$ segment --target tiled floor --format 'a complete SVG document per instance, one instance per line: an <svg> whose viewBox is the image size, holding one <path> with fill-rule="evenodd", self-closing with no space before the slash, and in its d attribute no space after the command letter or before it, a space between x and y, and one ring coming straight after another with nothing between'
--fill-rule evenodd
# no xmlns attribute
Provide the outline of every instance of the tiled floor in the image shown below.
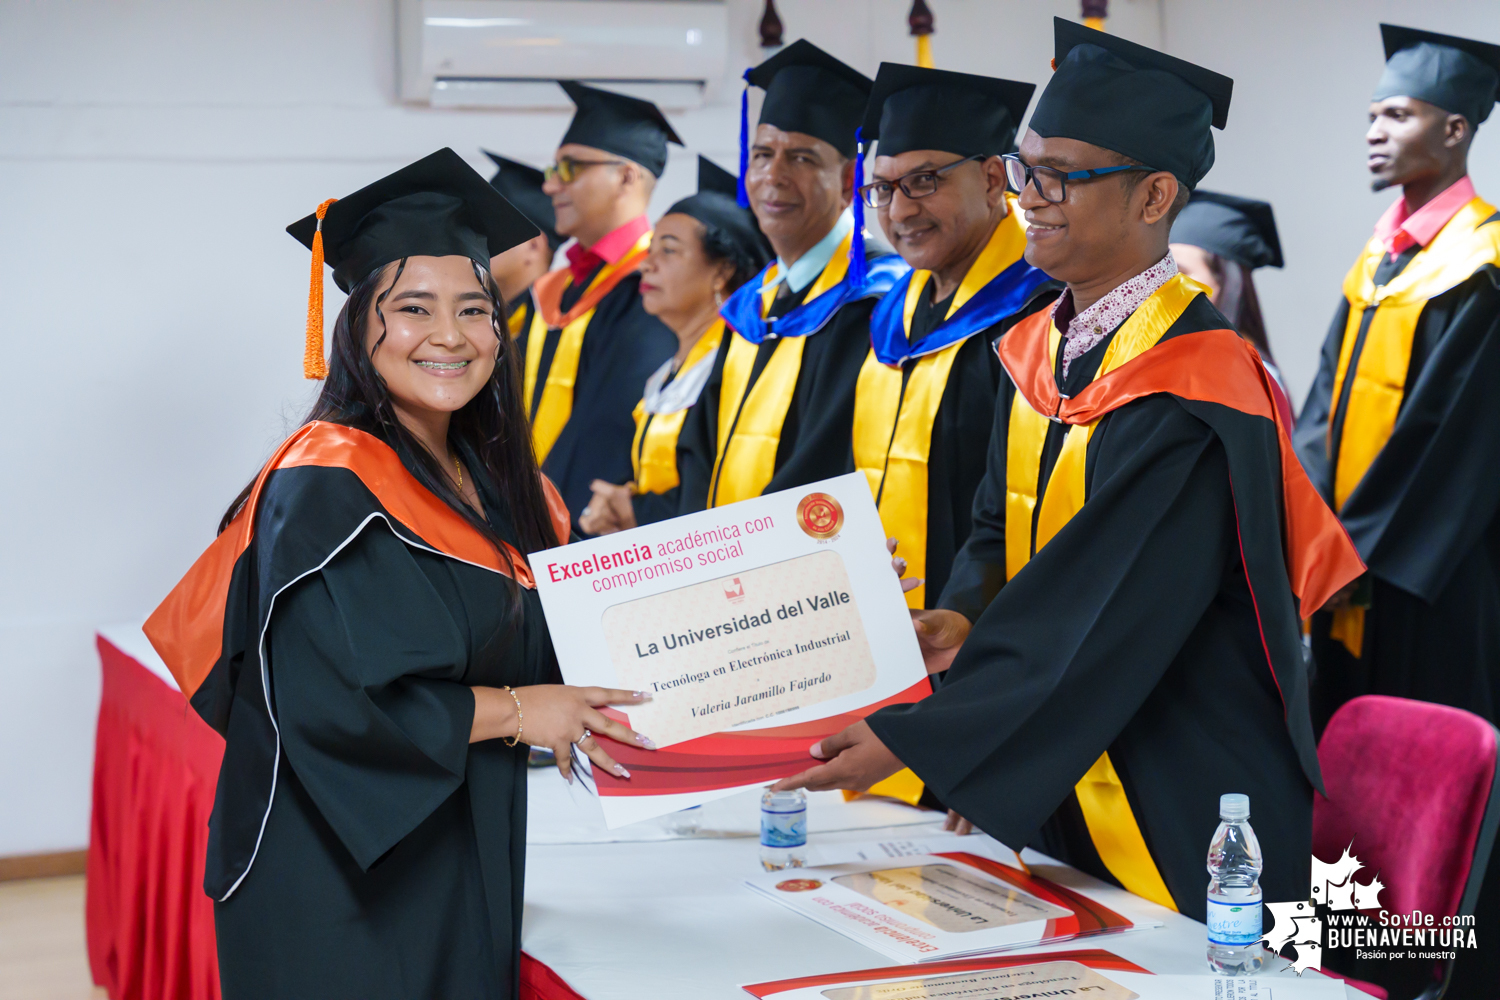
<svg viewBox="0 0 1500 1000"><path fill-rule="evenodd" d="M82 875L0 882L0 1000L102 1000L107 994L92 986L85 946L84 921L84 879Z"/></svg>

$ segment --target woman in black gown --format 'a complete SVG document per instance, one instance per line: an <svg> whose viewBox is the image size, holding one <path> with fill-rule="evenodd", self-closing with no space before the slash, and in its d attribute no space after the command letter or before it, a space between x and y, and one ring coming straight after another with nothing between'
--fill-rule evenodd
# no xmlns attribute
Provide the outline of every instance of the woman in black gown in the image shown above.
<svg viewBox="0 0 1500 1000"><path fill-rule="evenodd" d="M517 991L526 817L526 744L551 747L569 781L573 745L597 765L628 777L591 734L651 744L597 708L640 703L638 693L562 686L540 604L522 554L568 541L567 510L537 469L516 388L519 382L501 301L486 268L491 257L535 234L535 228L450 150L442 150L288 228L314 250L316 315L321 313L321 250L349 298L336 324L327 379L311 414L229 509L218 539L148 623L148 632L201 714L227 737L211 828L204 887L215 899L222 990L225 999L511 998ZM308 363L314 375L322 360L321 320L310 324Z"/></svg>

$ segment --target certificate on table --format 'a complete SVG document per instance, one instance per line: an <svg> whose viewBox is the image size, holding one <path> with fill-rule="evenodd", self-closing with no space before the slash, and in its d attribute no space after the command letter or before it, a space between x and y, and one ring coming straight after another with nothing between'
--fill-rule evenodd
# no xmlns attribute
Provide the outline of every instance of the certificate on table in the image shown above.
<svg viewBox="0 0 1500 1000"><path fill-rule="evenodd" d="M948 961L924 967L918 976L907 966L808 977L742 986L747 993L763 1000L1027 1000L1040 997L1087 996L1102 1000L1342 1000L1346 995L1342 982L1328 978L1232 977L1208 975L1152 975L1146 969L1104 950L1084 950Z"/></svg>
<svg viewBox="0 0 1500 1000"><path fill-rule="evenodd" d="M895 960L909 963L937 961L1060 941L1087 935L1125 931L1153 925L1135 922L1075 890L972 853L957 851L757 874L746 880L747 887Z"/></svg>
<svg viewBox="0 0 1500 1000"><path fill-rule="evenodd" d="M654 700L620 714L662 748L653 752L611 743L608 751L633 774L629 781L595 772L606 822L612 828L698 804L796 773L814 764L807 747L881 707L918 700L930 690L899 582L891 570L880 521L864 475L857 473L533 554L529 557L564 677L570 684L646 690Z"/></svg>

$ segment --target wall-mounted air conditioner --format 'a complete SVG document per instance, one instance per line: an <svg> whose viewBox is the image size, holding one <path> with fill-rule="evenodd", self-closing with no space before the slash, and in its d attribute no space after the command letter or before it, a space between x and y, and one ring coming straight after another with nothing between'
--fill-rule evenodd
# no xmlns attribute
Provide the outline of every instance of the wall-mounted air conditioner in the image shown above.
<svg viewBox="0 0 1500 1000"><path fill-rule="evenodd" d="M576 79L653 101L667 109L684 109L701 105L709 88L717 87L726 69L727 15L724 0L398 0L399 83L401 100L450 107L564 108L572 106L554 80Z"/></svg>

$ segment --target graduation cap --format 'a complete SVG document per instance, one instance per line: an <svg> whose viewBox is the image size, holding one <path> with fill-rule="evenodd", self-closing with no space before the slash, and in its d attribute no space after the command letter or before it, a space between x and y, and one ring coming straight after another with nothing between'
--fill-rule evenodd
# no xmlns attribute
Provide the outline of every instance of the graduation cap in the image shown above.
<svg viewBox="0 0 1500 1000"><path fill-rule="evenodd" d="M1452 114L1461 114L1475 127L1486 120L1500 95L1500 45L1389 24L1380 24L1386 60L1385 70L1372 98L1375 102L1398 96L1412 97L1434 105Z"/></svg>
<svg viewBox="0 0 1500 1000"><path fill-rule="evenodd" d="M1170 242L1196 246L1253 270L1267 266L1280 268L1284 263L1272 208L1269 203L1206 190L1196 190L1172 226Z"/></svg>
<svg viewBox="0 0 1500 1000"><path fill-rule="evenodd" d="M879 139L879 155L890 156L913 150L940 150L961 156L1000 155L1010 151L1036 85L983 76L884 62L879 68L864 115L861 133L864 142Z"/></svg>
<svg viewBox="0 0 1500 1000"><path fill-rule="evenodd" d="M698 158L698 175L697 188L699 192L716 191L735 199L738 189L738 179L735 174L727 170L700 154Z"/></svg>
<svg viewBox="0 0 1500 1000"><path fill-rule="evenodd" d="M853 157L856 149L855 133L861 122L872 83L869 78L804 39L800 39L744 74L747 83L766 91L758 123L769 124L783 131L808 134L828 143L846 157ZM748 128L742 127L742 138L747 139ZM746 165L742 155L741 174Z"/></svg>
<svg viewBox="0 0 1500 1000"><path fill-rule="evenodd" d="M1230 78L1138 44L1061 18L1054 18L1055 72L1040 98L1028 127L1040 136L1072 138L1108 149L1157 169L1172 173L1191 190L1214 163L1214 146L1210 128L1225 128L1233 83Z"/></svg>
<svg viewBox="0 0 1500 1000"><path fill-rule="evenodd" d="M693 218L705 226L716 228L725 234L762 268L774 255L751 210L739 205L736 199L737 181L735 175L700 155L699 159L698 192L674 203L665 214L682 214Z"/></svg>
<svg viewBox="0 0 1500 1000"><path fill-rule="evenodd" d="M488 150L481 150L499 169L489 183L546 235L549 245L554 253L565 239L555 230L555 215L550 197L543 192L544 173L539 169L502 156Z"/></svg>
<svg viewBox="0 0 1500 1000"><path fill-rule="evenodd" d="M666 163L668 142L684 145L658 106L648 101L588 86L578 81L557 81L577 107L573 118L559 145L574 143L599 149L623 157L644 167L657 177L661 176Z"/></svg>
<svg viewBox="0 0 1500 1000"><path fill-rule="evenodd" d="M313 252L304 369L307 378L324 378L328 374L323 354L323 265L333 266L335 282L344 293L387 263L412 256L465 256L487 271L490 258L537 236L538 228L450 148L441 149L343 198L326 200L315 212L287 226L287 232Z"/></svg>

